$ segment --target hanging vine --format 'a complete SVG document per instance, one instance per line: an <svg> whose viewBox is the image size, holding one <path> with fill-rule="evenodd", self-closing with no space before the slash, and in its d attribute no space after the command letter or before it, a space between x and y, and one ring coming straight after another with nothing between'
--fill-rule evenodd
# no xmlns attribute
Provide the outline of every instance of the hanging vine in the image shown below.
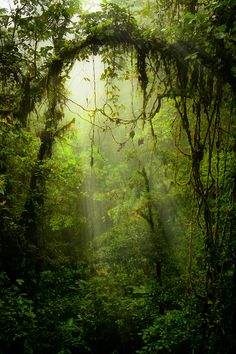
<svg viewBox="0 0 236 354"><path fill-rule="evenodd" d="M233 97L235 107L235 66L234 39L230 37L235 25L231 15L225 12L225 24L221 24L222 5L214 3L211 7L209 19L202 14L204 27L208 20L213 21L204 33L212 39L210 49L199 43L199 39L196 35L196 42L186 35L185 40L168 41L154 31L143 31L131 15L115 4L105 4L102 11L82 16L78 23L69 28L72 23L62 4L52 5L44 17L44 23L41 30L47 33L46 37L39 38L35 37L32 65L33 71L32 76L25 63L24 55L18 51L16 43L3 43L1 55L1 75L7 83L6 73L13 78L9 91L16 87L16 105L11 104L7 117L13 116L20 121L22 127L26 126L29 115L36 107L38 102L45 104L44 127L39 135L40 145L36 163L31 175L28 197L19 223L24 231L27 242L26 248L33 245L27 255L29 264L34 265L36 274L40 273L40 255L34 253L39 247L37 236L37 218L44 202L45 188L45 180L49 172L44 165L52 155L55 138L60 135L65 97L63 90L66 77L75 60L81 61L97 54L101 56L106 65L105 79L109 78L107 89L112 95L102 108L98 109L95 64L93 56L93 89L94 109L91 115L91 147L90 166L94 166L94 151L96 119L99 111L108 121L117 124L129 124L133 128L140 118L144 124L149 121L154 140L156 139L153 121L157 119L163 101L168 98L174 104L178 118L175 123L179 125L176 142L178 153L187 158L185 185L192 184L197 223L201 226L205 250L206 283L203 296L207 309L204 314L207 327L218 325L212 321L212 315L223 296L221 274L225 268L233 272L236 279L235 260L235 210L233 204L236 198L236 177L233 168L228 172L226 156L235 161L235 135L229 135L234 120L224 111L228 95ZM119 116L119 94L114 82L124 65L115 59L132 53L131 67L134 62L136 73L142 92L142 102L141 113L137 114L132 107L133 119L124 119ZM190 12L190 20L184 18L187 30L190 23L198 23L198 19L194 17L198 4L189 0L186 4ZM46 48L36 55L38 41L50 38L54 48ZM10 32L15 40L19 23L17 18ZM189 273L191 273L192 241L191 235L189 242ZM228 198L230 209L225 217L224 198ZM181 11L182 2L177 1L174 7L178 9L178 17ZM25 70L16 71L18 59ZM40 67L40 61L44 52L48 57ZM54 30L52 38L48 33L57 25L57 34ZM127 140L134 137L134 130L131 130ZM31 24L35 25L36 20L42 21L39 15ZM9 47L13 57L7 58ZM196 26L192 32L198 32L201 28ZM232 109L230 115L235 116L235 108ZM230 260L226 266L226 253ZM31 34L36 25L29 28ZM121 149L126 142L119 143ZM108 123L106 128L113 131ZM42 73L37 67L37 60ZM4 115L4 108L0 113ZM56 8L55 18L53 14ZM49 31L47 27L49 21Z"/></svg>

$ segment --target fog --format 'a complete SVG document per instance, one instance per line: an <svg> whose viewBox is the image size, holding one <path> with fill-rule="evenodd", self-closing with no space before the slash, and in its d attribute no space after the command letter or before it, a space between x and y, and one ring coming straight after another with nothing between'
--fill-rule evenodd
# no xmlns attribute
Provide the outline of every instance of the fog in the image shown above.
<svg viewBox="0 0 236 354"><path fill-rule="evenodd" d="M142 113L142 95L137 78L133 75L132 70L126 72L127 78L121 71L112 82L117 88L118 101L114 104L118 107L112 108L112 102L107 95L107 81L101 78L105 68L100 56L91 56L87 61L76 62L70 74L67 89L68 100L65 115L66 121L75 118L75 128L79 134L81 152L86 156L83 169L84 175L82 189L86 196L82 202L82 209L87 221L86 235L89 241L108 231L118 222L122 222L122 208L126 210L127 216L133 224L135 212L139 224L143 226L143 232L154 233L154 238L158 248L158 242L164 243L166 249L173 248L173 256L178 252L178 234L185 232L186 226L174 223L175 219L182 207L181 202L172 195L172 186L175 173L168 168L168 149L171 154L175 149L171 133L171 125L174 119L173 106L169 103L164 103L162 109L154 120L154 127L156 134L156 139L153 138L151 128L147 122L144 126L140 117ZM155 224L153 230L149 222L142 218L142 213L148 214L148 210L152 212ZM127 56L127 65L131 58ZM102 114L101 111L105 111L107 115ZM114 111L118 114L113 116ZM159 231L163 235L158 235Z"/></svg>

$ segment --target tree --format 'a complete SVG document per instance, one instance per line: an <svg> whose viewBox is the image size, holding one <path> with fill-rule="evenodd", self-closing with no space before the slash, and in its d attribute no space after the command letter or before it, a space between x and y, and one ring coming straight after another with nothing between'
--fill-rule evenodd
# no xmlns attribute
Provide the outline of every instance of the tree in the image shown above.
<svg viewBox="0 0 236 354"><path fill-rule="evenodd" d="M186 158L183 168L189 176L186 185L191 185L192 202L195 218L202 233L200 237L204 246L205 288L199 293L192 279L192 254L189 259L189 273L190 289L201 311L201 341L198 346L202 352L212 352L221 345L230 352L234 344L226 342L232 339L235 319L235 237L235 173L234 169L235 153L235 22L233 15L236 6L233 1L226 0L221 2L157 1L147 1L144 7L136 5L133 10L128 0L125 7L120 7L116 2L105 1L100 11L92 13L82 13L77 1L44 2L38 1L18 2L10 13L2 10L1 23L1 54L0 76L2 84L0 113L1 121L1 146L8 145L1 153L0 177L1 255L1 270L6 271L13 280L23 275L33 293L33 284L39 285L42 268L42 247L40 243L38 229L40 217L45 207L47 184L51 170L50 164L56 139L62 135L73 122L63 123L63 110L66 102L65 83L74 62L88 59L90 55L100 55L107 67L102 76L113 84L110 99L116 105L107 112L108 102L100 110L95 103L94 116L98 113L114 124L134 124L141 120L143 127L150 126L153 142L156 140L155 122L162 107L169 99L175 107L177 117L175 123L178 134L176 141L177 148ZM118 97L115 93L114 80L126 65L120 60L121 56L130 60L142 93L142 105L129 123L119 117ZM26 173L27 184L22 195L15 187L18 180L11 177L10 168L20 163L12 163L12 152L18 152L13 142L21 135L18 157L24 157L25 139L29 148L34 147L32 155L27 152L25 161L29 167L29 172L22 166L21 171ZM149 178L144 166L140 171L148 198L145 210L140 213L154 231L153 208L151 204ZM144 29L141 17L149 15L154 8L148 27ZM33 129L36 115L39 119L36 135ZM8 260L8 251L16 262L12 266ZM151 27L156 19L160 21L156 30ZM165 11L171 16L172 25L166 20ZM135 131L131 128L129 138L134 139ZM212 328L216 329L217 335L213 334ZM20 210L16 214L16 204Z"/></svg>

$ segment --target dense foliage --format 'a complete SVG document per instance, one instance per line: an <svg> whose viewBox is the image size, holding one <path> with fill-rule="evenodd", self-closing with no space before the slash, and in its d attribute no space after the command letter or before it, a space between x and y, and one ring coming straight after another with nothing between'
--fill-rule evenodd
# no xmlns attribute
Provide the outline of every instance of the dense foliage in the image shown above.
<svg viewBox="0 0 236 354"><path fill-rule="evenodd" d="M199 1L161 0L135 1L103 0L100 6L93 1L65 0L45 1L12 0L8 8L0 8L0 295L0 354L21 353L95 353L113 354L138 353L185 353L230 354L236 351L235 331L236 319L236 172L235 167L236 137L236 63L236 28L234 0ZM79 81L70 93L69 85L74 79Z"/></svg>

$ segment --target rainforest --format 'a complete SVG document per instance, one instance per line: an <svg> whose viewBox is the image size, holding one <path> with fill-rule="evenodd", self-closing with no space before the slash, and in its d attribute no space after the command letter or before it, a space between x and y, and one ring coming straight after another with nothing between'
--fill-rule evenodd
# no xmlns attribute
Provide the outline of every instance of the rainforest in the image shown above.
<svg viewBox="0 0 236 354"><path fill-rule="evenodd" d="M25 0L0 0L0 354L218 354L232 354L236 352L236 63L236 4L234 0Z"/></svg>

